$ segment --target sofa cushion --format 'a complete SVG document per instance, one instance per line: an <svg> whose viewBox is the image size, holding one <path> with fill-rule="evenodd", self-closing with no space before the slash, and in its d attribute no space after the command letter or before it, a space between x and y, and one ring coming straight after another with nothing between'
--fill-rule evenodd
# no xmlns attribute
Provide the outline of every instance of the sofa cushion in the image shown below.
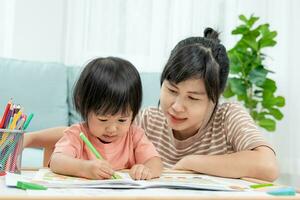
<svg viewBox="0 0 300 200"><path fill-rule="evenodd" d="M143 87L143 101L142 108L148 107L151 106L157 106L158 104L160 92L160 73L155 72L147 73L143 72L145 73L140 73Z"/></svg>
<svg viewBox="0 0 300 200"><path fill-rule="evenodd" d="M24 61L0 58L0 112L1 118L5 106L8 100L12 97L14 103L23 105L25 114L34 113L34 117L27 131L34 130L38 130L46 128L64 125L68 125L68 114L67 91L67 75L65 66L57 63L51 63Z"/></svg>
<svg viewBox="0 0 300 200"><path fill-rule="evenodd" d="M76 82L82 70L82 68L78 66L69 66L67 67L68 79L67 81L68 85L68 99L69 117L69 125L77 123L80 121L81 121L81 116L76 111L74 108L73 99L73 92L75 85Z"/></svg>

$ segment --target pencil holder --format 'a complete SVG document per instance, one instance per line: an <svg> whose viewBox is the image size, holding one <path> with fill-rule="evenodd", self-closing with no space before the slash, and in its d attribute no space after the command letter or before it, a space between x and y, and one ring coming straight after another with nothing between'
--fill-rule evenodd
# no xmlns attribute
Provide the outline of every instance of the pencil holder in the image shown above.
<svg viewBox="0 0 300 200"><path fill-rule="evenodd" d="M23 146L24 130L18 130L0 129L0 172L7 171L5 172L20 173L21 169L22 152Z"/></svg>

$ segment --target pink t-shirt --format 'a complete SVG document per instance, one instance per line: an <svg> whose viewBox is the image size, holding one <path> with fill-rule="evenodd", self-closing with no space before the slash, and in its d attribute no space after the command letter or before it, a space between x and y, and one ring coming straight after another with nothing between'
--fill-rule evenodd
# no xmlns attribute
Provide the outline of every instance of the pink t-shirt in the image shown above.
<svg viewBox="0 0 300 200"><path fill-rule="evenodd" d="M75 158L87 160L96 159L96 158L79 136L80 132L83 132L90 141L105 160L109 162L114 170L127 169L131 168L135 164L142 164L151 158L156 157L154 156L160 157L156 150L154 146L148 139L145 134L143 129L137 126L132 125L127 133L122 137L116 141L111 143L106 144L102 143L99 139L91 134L85 123L73 125L64 131L64 136L56 143L54 153L62 153L70 156Z"/></svg>

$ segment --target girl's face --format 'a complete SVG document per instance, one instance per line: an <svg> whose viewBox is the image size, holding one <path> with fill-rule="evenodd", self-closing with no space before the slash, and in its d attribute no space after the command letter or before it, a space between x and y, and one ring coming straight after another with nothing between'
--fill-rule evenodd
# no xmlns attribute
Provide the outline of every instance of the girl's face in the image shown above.
<svg viewBox="0 0 300 200"><path fill-rule="evenodd" d="M96 113L92 112L91 112L88 117L88 124L90 132L95 136L99 138L102 142L106 143L110 143L116 141L127 133L130 127L132 120L132 112L128 112L130 113L124 115L124 114L119 113L115 115L97 115Z"/></svg>
<svg viewBox="0 0 300 200"><path fill-rule="evenodd" d="M185 139L197 133L200 127L206 125L213 111L214 105L208 98L206 92L204 83L202 79L189 79L176 84L165 80L162 85L160 97L160 102L162 110L167 119L169 127L173 129L174 135L179 139Z"/></svg>

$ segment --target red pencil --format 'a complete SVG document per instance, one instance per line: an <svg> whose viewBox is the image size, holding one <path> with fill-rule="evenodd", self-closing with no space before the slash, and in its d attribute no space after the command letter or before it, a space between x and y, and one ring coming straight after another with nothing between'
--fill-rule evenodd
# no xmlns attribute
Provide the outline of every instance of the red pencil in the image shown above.
<svg viewBox="0 0 300 200"><path fill-rule="evenodd" d="M3 115L2 119L0 123L0 128L3 128L3 126L6 120L7 115L10 109L12 102L12 100L10 99L7 104Z"/></svg>

